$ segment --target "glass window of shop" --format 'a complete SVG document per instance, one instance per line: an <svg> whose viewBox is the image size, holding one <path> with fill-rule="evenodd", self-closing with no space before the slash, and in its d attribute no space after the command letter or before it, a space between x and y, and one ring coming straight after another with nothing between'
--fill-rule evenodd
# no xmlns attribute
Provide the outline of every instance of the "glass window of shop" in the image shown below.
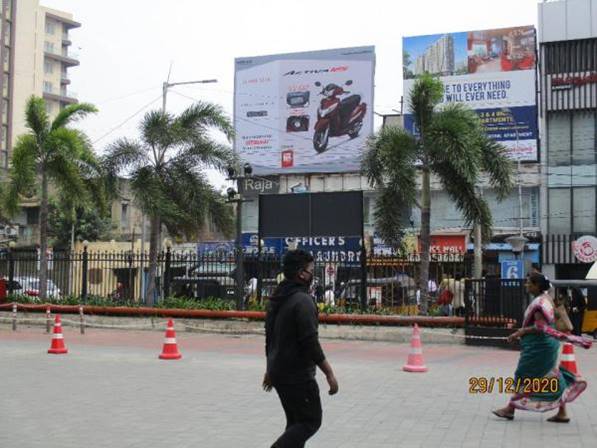
<svg viewBox="0 0 597 448"><path fill-rule="evenodd" d="M574 112L572 115L572 165L583 165L595 163L596 125L595 127L596 117L596 112Z"/></svg>
<svg viewBox="0 0 597 448"><path fill-rule="evenodd" d="M568 188L550 188L548 195L549 219L549 233L554 234L571 234L571 190Z"/></svg>
<svg viewBox="0 0 597 448"><path fill-rule="evenodd" d="M567 111L548 114L547 132L548 146L548 160L549 166L565 166L570 164L571 134L571 126L570 115Z"/></svg>
<svg viewBox="0 0 597 448"><path fill-rule="evenodd" d="M596 197L595 187L575 187L572 192L573 200L573 233L595 233Z"/></svg>
<svg viewBox="0 0 597 448"><path fill-rule="evenodd" d="M593 111L577 111L573 112L555 112L548 115L547 135L548 143L548 162L549 166L557 166L586 165L595 163L596 153L596 144L597 114Z"/></svg>

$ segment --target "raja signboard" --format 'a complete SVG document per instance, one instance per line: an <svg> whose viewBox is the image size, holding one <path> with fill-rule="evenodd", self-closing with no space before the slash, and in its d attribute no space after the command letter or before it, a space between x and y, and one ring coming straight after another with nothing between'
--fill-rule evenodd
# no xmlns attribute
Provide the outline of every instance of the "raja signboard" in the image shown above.
<svg viewBox="0 0 597 448"><path fill-rule="evenodd" d="M536 34L533 26L511 28L409 37L403 39L403 66L405 104L409 105L409 97L416 78L424 73L439 75L444 85L444 103L462 103L468 105L478 113L490 137L502 143L508 150L510 157L515 160L537 161L537 140L538 136L536 94ZM416 134L413 117L407 105L404 120L406 129Z"/></svg>
<svg viewBox="0 0 597 448"><path fill-rule="evenodd" d="M275 174L359 171L360 159L367 138L373 131L373 86L375 62L374 46L244 58L235 59L235 95L234 99L235 149L242 159L251 163L256 174Z"/></svg>

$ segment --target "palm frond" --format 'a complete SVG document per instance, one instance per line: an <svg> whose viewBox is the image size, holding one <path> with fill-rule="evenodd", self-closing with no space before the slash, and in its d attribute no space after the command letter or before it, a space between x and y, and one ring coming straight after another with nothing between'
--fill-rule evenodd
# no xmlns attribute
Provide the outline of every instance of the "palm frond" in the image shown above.
<svg viewBox="0 0 597 448"><path fill-rule="evenodd" d="M474 111L460 104L452 104L447 106L441 111L435 113L427 129L425 143L428 150L431 169L436 164L447 163L469 182L475 182L482 168L482 150L479 144L479 137L483 132L478 116Z"/></svg>
<svg viewBox="0 0 597 448"><path fill-rule="evenodd" d="M11 166L9 172L9 184L6 190L4 200L5 206L9 214L14 215L18 210L19 196L23 194L30 195L33 193L35 188L38 164L37 160L38 146L35 137L31 134L26 134L19 137L14 147L11 162Z"/></svg>
<svg viewBox="0 0 597 448"><path fill-rule="evenodd" d="M476 193L475 179L470 179L462 176L460 167L451 166L451 161L447 161L440 163L434 163L433 170L440 179L446 191L458 209L462 214L466 225L469 226L475 223L480 223L484 236L491 235L492 216L488 205L485 199Z"/></svg>
<svg viewBox="0 0 597 448"><path fill-rule="evenodd" d="M418 156L418 146L416 140L402 128L391 126L386 126L368 140L367 147L362 163L362 170L372 184L383 187L388 183L394 184L401 191L403 196L414 200L416 193L414 183L416 172L415 164Z"/></svg>
<svg viewBox="0 0 597 448"><path fill-rule="evenodd" d="M182 130L189 131L196 135L197 133L204 135L209 128L214 128L225 134L229 141L233 139L234 131L233 126L230 120L226 115L221 106L214 104L199 101L194 104L181 113L174 121L174 125Z"/></svg>
<svg viewBox="0 0 597 448"><path fill-rule="evenodd" d="M441 101L443 97L444 87L442 82L437 78L435 78L429 74L425 73L419 78L415 82L411 91L409 102L410 109L414 116L415 124L419 131L425 133L425 129L431 122L434 109Z"/></svg>
<svg viewBox="0 0 597 448"><path fill-rule="evenodd" d="M514 184L513 175L513 165L507 156L506 149L503 145L489 138L485 135L481 135L478 142L482 155L482 165L484 170L489 176L490 185L495 189L499 201L505 199L512 190Z"/></svg>
<svg viewBox="0 0 597 448"><path fill-rule="evenodd" d="M405 234L404 229L409 220L413 204L407 201L404 201L400 194L393 188L382 187L377 189L378 195L375 205L374 214L376 231L385 242L395 248L400 248Z"/></svg>
<svg viewBox="0 0 597 448"><path fill-rule="evenodd" d="M72 104L65 107L60 111L53 121L51 125L51 130L55 130L63 127L92 113L96 113L98 111L96 107L91 104L87 103L78 103L76 104Z"/></svg>
<svg viewBox="0 0 597 448"><path fill-rule="evenodd" d="M150 162L140 142L126 138L120 138L108 147L106 153L102 159L102 163L108 174L115 175L128 168L136 168L145 166Z"/></svg>
<svg viewBox="0 0 597 448"><path fill-rule="evenodd" d="M50 124L49 117L46 111L45 102L42 97L31 96L27 102L25 110L25 120L27 126L37 138L39 142L43 141L50 130Z"/></svg>
<svg viewBox="0 0 597 448"><path fill-rule="evenodd" d="M228 166L237 164L237 157L233 150L229 147L216 142L206 136L201 138L193 139L187 142L177 156L173 157L168 163L173 164L185 163L190 166L195 167L202 166L217 169L222 171Z"/></svg>
<svg viewBox="0 0 597 448"><path fill-rule="evenodd" d="M82 179L80 171L77 165L76 160L67 158L67 154L60 154L56 153L46 164L46 172L49 177L57 188L62 191L62 195L76 198L76 203L81 204L89 199L88 193L85 188L85 184Z"/></svg>
<svg viewBox="0 0 597 448"><path fill-rule="evenodd" d="M172 145L175 139L172 123L173 122L173 118L170 114L162 112L161 110L154 110L146 113L141 121L139 128L142 141L150 148L154 149L156 156L159 150L163 150Z"/></svg>

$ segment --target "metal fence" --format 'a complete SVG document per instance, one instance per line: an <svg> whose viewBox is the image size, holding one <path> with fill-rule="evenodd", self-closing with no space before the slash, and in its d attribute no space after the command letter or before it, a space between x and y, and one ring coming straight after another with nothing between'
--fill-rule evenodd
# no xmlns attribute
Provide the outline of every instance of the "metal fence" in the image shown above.
<svg viewBox="0 0 597 448"><path fill-rule="evenodd" d="M236 262L233 254L204 255L193 252L166 251L158 254L155 295L151 298L147 297L149 253L127 252L85 252L54 251L49 258L47 296L56 298L70 296L86 299L96 296L123 302L133 301L153 305L161 298L171 296L194 298L199 300L211 297L236 300ZM401 314L418 314L417 302L424 300L418 280L420 263L416 260L406 260L393 257L375 257L367 260L367 306L382 308ZM361 266L359 260L334 258L336 259L315 259L315 278L312 293L319 302L346 307L361 306ZM244 296L241 305L251 301L262 301L271 296L280 278L282 266L280 255L263 254L259 256L247 253L244 257ZM6 279L9 293L26 293L33 296L39 289L39 275L40 263L38 251L12 250L0 253L0 274ZM455 293L463 294L465 278L470 276L472 261L467 254L430 263L429 282L429 306L437 301L440 285L445 278Z"/></svg>

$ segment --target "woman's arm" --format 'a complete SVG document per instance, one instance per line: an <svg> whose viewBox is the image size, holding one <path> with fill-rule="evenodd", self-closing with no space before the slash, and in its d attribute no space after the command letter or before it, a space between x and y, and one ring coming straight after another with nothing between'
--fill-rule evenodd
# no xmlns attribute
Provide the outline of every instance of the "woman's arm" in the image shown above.
<svg viewBox="0 0 597 448"><path fill-rule="evenodd" d="M543 331L539 329L548 324L544 316L541 312L537 311L534 315L534 319L535 325L526 327L522 327L508 337L508 341L511 342L524 336L528 334L540 333Z"/></svg>

